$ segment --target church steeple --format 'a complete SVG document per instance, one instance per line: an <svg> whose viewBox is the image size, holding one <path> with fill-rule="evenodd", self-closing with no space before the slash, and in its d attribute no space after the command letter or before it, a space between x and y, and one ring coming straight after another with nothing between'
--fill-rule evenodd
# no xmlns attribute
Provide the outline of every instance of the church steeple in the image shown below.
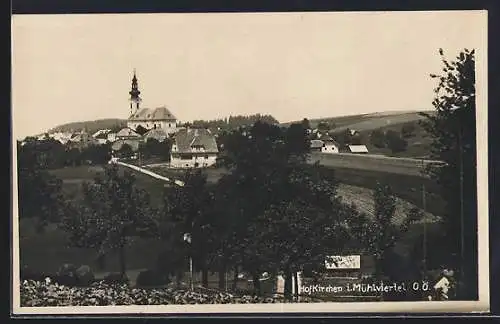
<svg viewBox="0 0 500 324"><path fill-rule="evenodd" d="M138 81L136 75L136 71L134 68L134 74L133 74L131 90L129 93L130 95L130 100L129 98L130 104L130 114L132 114L138 111L139 109L140 102L142 101L140 97L140 93L141 93L138 88Z"/></svg>

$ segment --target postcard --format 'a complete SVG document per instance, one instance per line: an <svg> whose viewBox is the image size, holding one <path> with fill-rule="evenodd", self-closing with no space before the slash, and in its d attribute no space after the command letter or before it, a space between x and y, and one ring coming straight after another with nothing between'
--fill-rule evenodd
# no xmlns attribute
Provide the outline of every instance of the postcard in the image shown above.
<svg viewBox="0 0 500 324"><path fill-rule="evenodd" d="M301 12L13 15L12 24L13 207L12 212L12 313L17 315L230 313L235 314L368 312L373 313L485 312L489 311L487 105L487 11L410 11L402 12Z"/></svg>

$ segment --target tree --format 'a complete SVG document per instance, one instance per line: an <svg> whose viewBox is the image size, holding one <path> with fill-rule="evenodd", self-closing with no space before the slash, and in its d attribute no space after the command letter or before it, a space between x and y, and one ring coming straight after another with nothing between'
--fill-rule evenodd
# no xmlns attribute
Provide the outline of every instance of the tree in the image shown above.
<svg viewBox="0 0 500 324"><path fill-rule="evenodd" d="M437 181L441 188L441 194L447 205L445 218L446 228L443 247L456 257L443 261L448 266L461 266L459 273L463 287L459 288L460 297L468 299L477 299L477 255L478 251L477 238L477 196L476 189L477 185L476 166L475 69L475 51L467 49L462 50L453 61L447 61L441 48L439 52L443 65L443 72L439 75L431 74L431 77L437 80L438 84L434 91L436 96L432 103L435 108L435 113L422 114L425 118L421 123L422 127L432 136L431 157L444 162L441 166L430 166L427 170L428 175Z"/></svg>
<svg viewBox="0 0 500 324"><path fill-rule="evenodd" d="M330 126L328 122L324 121L322 121L318 123L317 127L318 131L323 132L321 133L325 132L328 132L330 130Z"/></svg>
<svg viewBox="0 0 500 324"><path fill-rule="evenodd" d="M37 168L26 168L21 165L18 169L18 198L19 218L31 218L37 220L37 229L41 231L49 222L58 222L66 210L66 206L62 191L62 181L51 175L45 170L41 170Z"/></svg>
<svg viewBox="0 0 500 324"><path fill-rule="evenodd" d="M175 273L175 266L182 266L181 259L187 260L187 257L192 257L196 268L201 270L202 274L202 284L206 287L208 283L209 257L211 242L211 210L212 206L211 197L206 185L206 176L201 173L201 170L198 169L193 171L187 170L183 178L184 186L173 186L166 191L164 199L164 206L162 223L169 229L163 238L171 242L174 246L178 247L181 253L177 252L174 259L180 261L173 265L169 263L170 269ZM188 245L181 239L185 233L189 233L191 237L191 241ZM171 236L177 237L173 240Z"/></svg>
<svg viewBox="0 0 500 324"><path fill-rule="evenodd" d="M386 133L386 140L387 146L390 150L391 148L392 153L397 153L405 151L407 148L408 143L405 139L401 138L398 132L392 130L388 130Z"/></svg>
<svg viewBox="0 0 500 324"><path fill-rule="evenodd" d="M132 147L128 144L126 143L121 146L121 147L118 151L119 156L120 156L123 158L131 158L134 153Z"/></svg>
<svg viewBox="0 0 500 324"><path fill-rule="evenodd" d="M310 121L306 118L304 118L301 123L303 127L303 128L307 130L311 128Z"/></svg>
<svg viewBox="0 0 500 324"><path fill-rule="evenodd" d="M126 278L126 260L125 249L133 236L154 236L157 231L157 223L154 211L149 203L149 196L146 192L135 187L135 180L133 174L126 170L120 175L117 165L111 165L106 167L104 175L96 178L94 183L87 183L83 185L84 199L82 209L75 209L73 213L68 213L62 222L62 228L69 233L69 245L78 247L97 248L99 258L113 252L118 252L120 261L120 272L122 277Z"/></svg>
<svg viewBox="0 0 500 324"><path fill-rule="evenodd" d="M386 141L384 132L378 129L374 130L373 130L370 135L370 143L374 146L378 148L385 148L386 146Z"/></svg>
<svg viewBox="0 0 500 324"><path fill-rule="evenodd" d="M390 187L379 183L375 189L374 194L374 199L375 205L373 217L363 213L356 212L356 209L351 210L351 216L348 220L351 235L359 240L365 248L365 250L375 257L375 277L380 280L384 278L384 276L387 272L387 263L388 257L397 242L408 229L410 224L421 214L410 212L401 224L396 224L394 220L395 206L396 201L394 196Z"/></svg>

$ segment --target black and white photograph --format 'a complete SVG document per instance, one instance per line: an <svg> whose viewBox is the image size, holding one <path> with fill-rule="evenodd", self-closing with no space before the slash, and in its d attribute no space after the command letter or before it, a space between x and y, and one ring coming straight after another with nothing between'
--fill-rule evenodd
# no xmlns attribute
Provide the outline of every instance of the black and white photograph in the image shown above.
<svg viewBox="0 0 500 324"><path fill-rule="evenodd" d="M13 314L148 314L206 313L487 312L489 308L487 53L487 11L288 12L12 15L12 193L12 301Z"/></svg>

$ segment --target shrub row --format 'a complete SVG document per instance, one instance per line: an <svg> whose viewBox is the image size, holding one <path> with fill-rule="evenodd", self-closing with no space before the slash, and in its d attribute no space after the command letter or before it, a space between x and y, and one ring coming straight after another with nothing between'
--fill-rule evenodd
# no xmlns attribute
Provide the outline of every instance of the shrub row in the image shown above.
<svg viewBox="0 0 500 324"><path fill-rule="evenodd" d="M284 301L280 298L249 296L250 295L236 296L225 292L213 293L207 293L169 288L148 289L138 288L131 288L127 285L111 285L100 282L93 283L90 287L70 287L51 282L49 278L42 281L24 280L20 288L21 306L26 307L65 306L97 306L120 305L156 305L179 304L218 304L267 303L276 303Z"/></svg>

